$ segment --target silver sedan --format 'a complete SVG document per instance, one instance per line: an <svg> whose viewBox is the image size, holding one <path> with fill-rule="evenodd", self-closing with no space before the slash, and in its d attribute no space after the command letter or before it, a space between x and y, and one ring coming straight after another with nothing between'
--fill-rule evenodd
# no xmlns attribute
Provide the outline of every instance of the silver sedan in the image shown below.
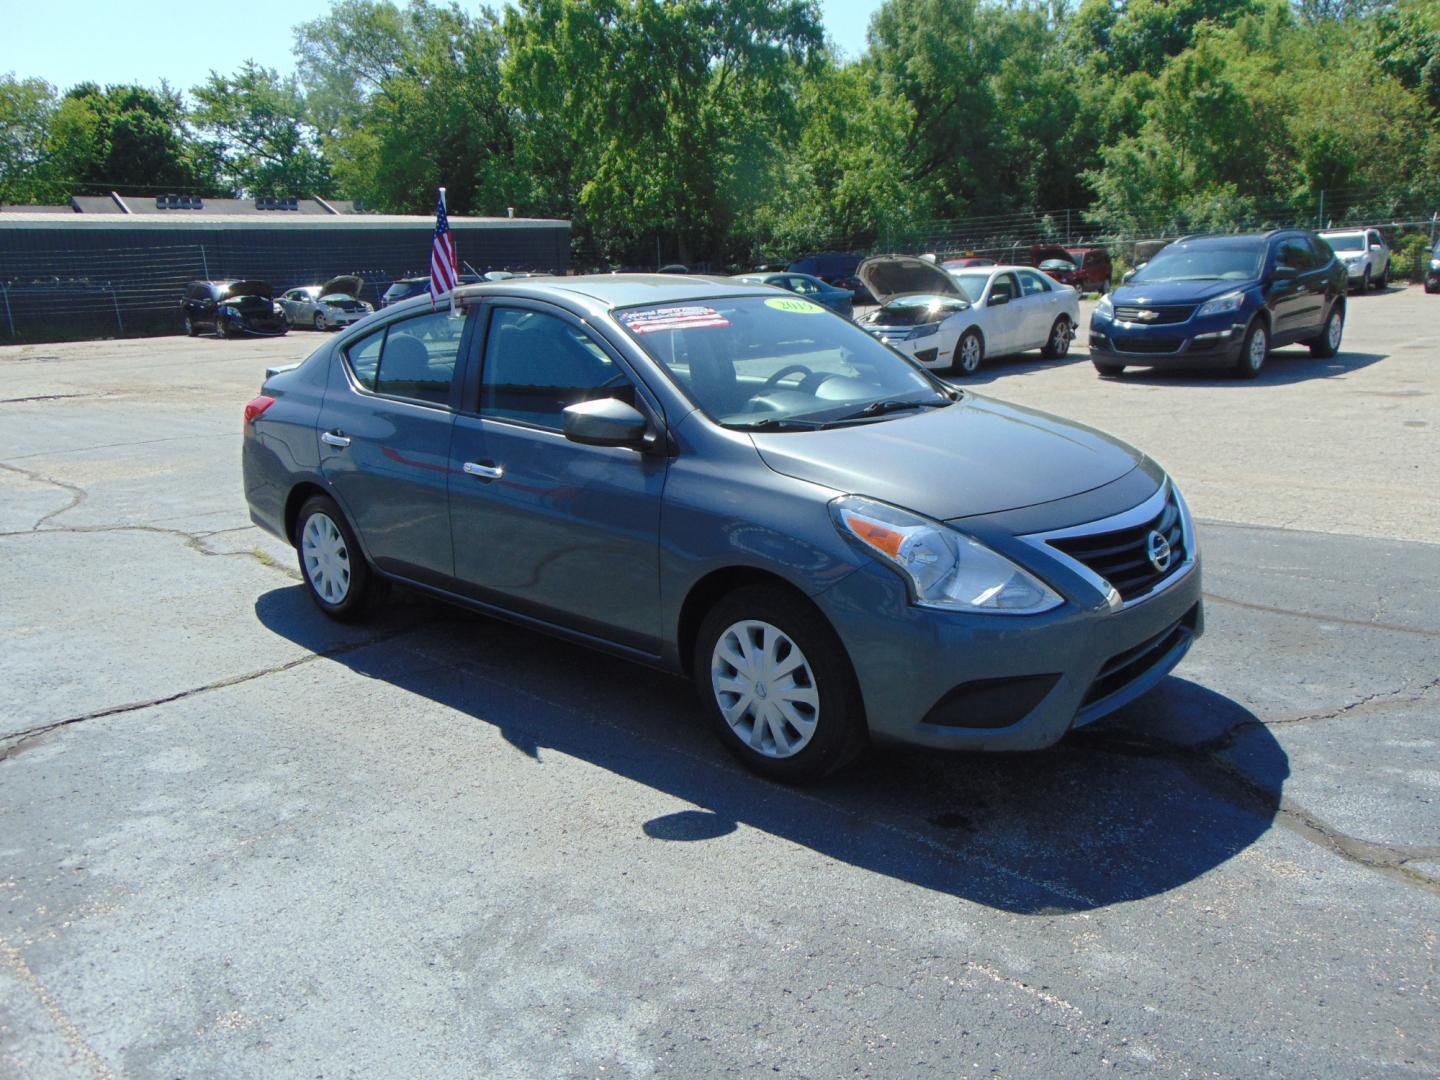
<svg viewBox="0 0 1440 1080"><path fill-rule="evenodd" d="M347 326L373 312L373 306L358 299L364 282L355 275L342 275L319 285L302 286L287 290L280 299L287 324L292 327L309 326L321 331Z"/></svg>

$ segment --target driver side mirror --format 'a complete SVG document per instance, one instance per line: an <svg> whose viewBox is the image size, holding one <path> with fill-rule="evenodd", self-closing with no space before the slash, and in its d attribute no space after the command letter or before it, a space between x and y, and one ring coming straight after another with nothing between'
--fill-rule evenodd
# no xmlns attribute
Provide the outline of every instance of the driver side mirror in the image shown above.
<svg viewBox="0 0 1440 1080"><path fill-rule="evenodd" d="M987 300L987 306L998 306L1008 304L1011 298L1009 293L992 293Z"/></svg>
<svg viewBox="0 0 1440 1080"><path fill-rule="evenodd" d="M563 434L570 441L585 445L616 447L626 447L639 450L645 447L648 423L644 415L633 407L615 398L604 398L572 404L563 410Z"/></svg>

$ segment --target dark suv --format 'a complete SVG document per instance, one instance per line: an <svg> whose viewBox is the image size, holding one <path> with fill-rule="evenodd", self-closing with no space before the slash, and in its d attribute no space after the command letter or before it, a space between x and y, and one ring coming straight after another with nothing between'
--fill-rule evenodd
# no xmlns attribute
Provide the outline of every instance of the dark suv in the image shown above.
<svg viewBox="0 0 1440 1080"><path fill-rule="evenodd" d="M1092 362L1101 375L1117 375L1127 366L1166 367L1228 367L1240 378L1256 377L1272 348L1297 342L1307 345L1314 357L1332 357L1340 347L1346 308L1347 272L1326 243L1309 231L1289 229L1258 234L1190 236L1166 246L1113 293L1101 299L1092 315L1089 340Z"/></svg>
<svg viewBox="0 0 1440 1080"><path fill-rule="evenodd" d="M184 333L194 336L206 330L212 330L224 338L245 334L277 336L285 334L288 328L283 309L274 299L272 286L267 282L256 280L233 281L195 281L188 284L180 305Z"/></svg>

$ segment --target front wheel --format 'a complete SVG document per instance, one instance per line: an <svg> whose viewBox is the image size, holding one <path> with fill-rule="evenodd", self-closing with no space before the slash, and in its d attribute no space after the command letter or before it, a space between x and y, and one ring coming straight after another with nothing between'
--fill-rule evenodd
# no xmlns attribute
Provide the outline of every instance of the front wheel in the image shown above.
<svg viewBox="0 0 1440 1080"><path fill-rule="evenodd" d="M1386 266L1382 273L1377 286L1382 290L1388 289L1390 281L1390 265L1388 260Z"/></svg>
<svg viewBox="0 0 1440 1080"><path fill-rule="evenodd" d="M382 597L385 583L369 567L349 525L339 507L328 496L316 495L306 501L297 517L295 539L301 573L312 601L329 617L342 622L355 621L365 616Z"/></svg>
<svg viewBox="0 0 1440 1080"><path fill-rule="evenodd" d="M1363 294L1369 292L1372 286L1371 274L1368 266L1363 273L1359 291Z"/></svg>
<svg viewBox="0 0 1440 1080"><path fill-rule="evenodd" d="M197 336L199 332L192 319L188 313L184 317L183 322L183 326L185 334L190 337Z"/></svg>
<svg viewBox="0 0 1440 1080"><path fill-rule="evenodd" d="M958 341L953 355L952 372L967 376L975 374L979 370L984 354L984 346L978 331L971 328L965 332Z"/></svg>
<svg viewBox="0 0 1440 1080"><path fill-rule="evenodd" d="M1125 365L1121 364L1098 360L1092 357L1092 363L1098 375L1102 377L1112 377L1121 375L1125 369Z"/></svg>
<svg viewBox="0 0 1440 1080"><path fill-rule="evenodd" d="M1337 304L1330 309L1321 336L1307 343L1312 357L1319 358L1329 358L1335 356L1339 350L1343 334L1344 322L1344 310Z"/></svg>
<svg viewBox="0 0 1440 1080"><path fill-rule="evenodd" d="M315 331L326 331L326 320L323 313L317 312L314 317L313 323Z"/></svg>
<svg viewBox="0 0 1440 1080"><path fill-rule="evenodd" d="M853 760L865 748L866 728L858 685L841 641L818 611L779 590L763 587L746 587L731 594L713 608L702 623L696 644L693 670L702 705L722 742L750 769L778 781L799 783L821 779Z"/></svg>
<svg viewBox="0 0 1440 1080"><path fill-rule="evenodd" d="M1048 359L1057 359L1065 357L1068 353L1075 334L1074 327L1067 316L1062 315L1056 319L1046 343L1042 350L1042 356Z"/></svg>
<svg viewBox="0 0 1440 1080"><path fill-rule="evenodd" d="M1234 369L1234 373L1237 378L1248 379L1255 379L1260 372L1268 355L1269 347L1268 332L1262 320L1256 319L1251 325L1245 337L1241 352Z"/></svg>

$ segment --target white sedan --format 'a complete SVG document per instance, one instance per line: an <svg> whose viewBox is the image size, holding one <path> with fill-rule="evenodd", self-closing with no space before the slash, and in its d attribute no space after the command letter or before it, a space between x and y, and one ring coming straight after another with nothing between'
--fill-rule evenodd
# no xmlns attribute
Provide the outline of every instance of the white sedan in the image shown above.
<svg viewBox="0 0 1440 1080"><path fill-rule="evenodd" d="M320 331L347 326L372 313L374 306L358 299L363 286L363 279L354 275L343 275L331 279L322 285L302 286L288 290L279 298L288 326L311 326Z"/></svg>
<svg viewBox="0 0 1440 1080"><path fill-rule="evenodd" d="M1037 348L1049 359L1067 355L1079 321L1079 293L1030 267L1003 265L945 270L924 259L899 254L872 257L860 264L858 275L883 306L858 320L860 326L927 367L965 375L975 373L985 357L1014 354Z"/></svg>

